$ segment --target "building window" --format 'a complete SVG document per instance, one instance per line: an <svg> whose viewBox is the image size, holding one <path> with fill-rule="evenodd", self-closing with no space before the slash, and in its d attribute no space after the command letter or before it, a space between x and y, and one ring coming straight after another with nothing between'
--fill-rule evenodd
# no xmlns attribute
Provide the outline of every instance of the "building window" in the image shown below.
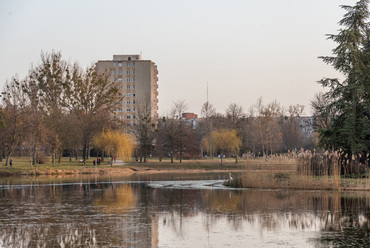
<svg viewBox="0 0 370 248"><path fill-rule="evenodd" d="M119 108L119 112L122 112L122 108Z"/></svg>
<svg viewBox="0 0 370 248"><path fill-rule="evenodd" d="M122 89L122 85L120 85L119 84L118 89Z"/></svg>
<svg viewBox="0 0 370 248"><path fill-rule="evenodd" d="M113 67L116 67L116 63L113 63Z"/></svg>
<svg viewBox="0 0 370 248"><path fill-rule="evenodd" d="M130 97L131 95L131 93L127 93L127 97Z"/></svg>
<svg viewBox="0 0 370 248"><path fill-rule="evenodd" d="M114 69L113 74L116 75L116 71Z"/></svg>
<svg viewBox="0 0 370 248"><path fill-rule="evenodd" d="M118 82L122 82L122 78L117 79L120 81Z"/></svg>
<svg viewBox="0 0 370 248"><path fill-rule="evenodd" d="M122 119L122 116L119 116L119 119Z"/></svg>
<svg viewBox="0 0 370 248"><path fill-rule="evenodd" d="M118 66L121 67L122 67L122 63L119 63Z"/></svg>
<svg viewBox="0 0 370 248"><path fill-rule="evenodd" d="M133 89L135 89L135 85L133 85Z"/></svg>
<svg viewBox="0 0 370 248"><path fill-rule="evenodd" d="M129 101L128 99L127 104L131 104L130 99Z"/></svg>
<svg viewBox="0 0 370 248"><path fill-rule="evenodd" d="M116 82L116 78L114 78L114 82Z"/></svg>
<svg viewBox="0 0 370 248"><path fill-rule="evenodd" d="M132 72L128 70L126 73L129 74Z"/></svg>
<svg viewBox="0 0 370 248"><path fill-rule="evenodd" d="M127 67L130 67L130 63L127 63Z"/></svg>
<svg viewBox="0 0 370 248"><path fill-rule="evenodd" d="M133 115L133 119L136 119L136 117L137 116Z"/></svg>
<svg viewBox="0 0 370 248"><path fill-rule="evenodd" d="M130 117L128 114L127 119L131 119L131 115Z"/></svg>
<svg viewBox="0 0 370 248"><path fill-rule="evenodd" d="M135 74L135 70L134 71L133 69L132 74Z"/></svg>
<svg viewBox="0 0 370 248"><path fill-rule="evenodd" d="M135 62L134 63L133 61L132 66L135 67Z"/></svg>
<svg viewBox="0 0 370 248"><path fill-rule="evenodd" d="M133 102L134 105L136 103L134 99Z"/></svg>
<svg viewBox="0 0 370 248"><path fill-rule="evenodd" d="M136 110L136 108L133 108L133 112L137 111Z"/></svg>
<svg viewBox="0 0 370 248"><path fill-rule="evenodd" d="M131 112L131 109L129 108L127 108L127 112Z"/></svg>
<svg viewBox="0 0 370 248"><path fill-rule="evenodd" d="M129 78L127 78L126 81L129 82L132 80Z"/></svg>
<svg viewBox="0 0 370 248"><path fill-rule="evenodd" d="M133 93L133 97L137 96L135 95L137 94Z"/></svg>
<svg viewBox="0 0 370 248"><path fill-rule="evenodd" d="M134 77L132 81L135 82L135 78Z"/></svg>
<svg viewBox="0 0 370 248"><path fill-rule="evenodd" d="M121 71L120 69L119 74L122 74L122 70Z"/></svg>
<svg viewBox="0 0 370 248"><path fill-rule="evenodd" d="M131 89L131 86L129 85L127 85L127 89Z"/></svg>

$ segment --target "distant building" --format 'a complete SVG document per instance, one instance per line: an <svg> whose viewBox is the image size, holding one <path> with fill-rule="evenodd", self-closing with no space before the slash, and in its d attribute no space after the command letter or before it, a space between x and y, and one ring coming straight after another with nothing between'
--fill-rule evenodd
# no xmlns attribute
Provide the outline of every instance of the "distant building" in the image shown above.
<svg viewBox="0 0 370 248"><path fill-rule="evenodd" d="M158 72L157 65L150 60L142 60L140 55L113 55L113 60L100 60L96 63L96 67L99 74L107 73L112 81L119 83L118 90L119 88L119 94L124 97L122 101L118 102L114 111L114 118L124 120L129 127L135 125L135 120L137 116L137 112L140 105L144 105L149 104L151 111L151 118L158 118Z"/></svg>
<svg viewBox="0 0 370 248"><path fill-rule="evenodd" d="M191 113L182 113L182 118L186 119L187 120L193 119L197 119L197 114Z"/></svg>
<svg viewBox="0 0 370 248"><path fill-rule="evenodd" d="M302 132L305 139L306 140L311 138L313 134L314 130L314 117L310 116L306 116L308 117L300 117L299 122L299 126Z"/></svg>
<svg viewBox="0 0 370 248"><path fill-rule="evenodd" d="M191 113L182 113L182 120L183 118L186 122L187 123L192 126L193 129L196 129L198 127L197 118L197 114Z"/></svg>

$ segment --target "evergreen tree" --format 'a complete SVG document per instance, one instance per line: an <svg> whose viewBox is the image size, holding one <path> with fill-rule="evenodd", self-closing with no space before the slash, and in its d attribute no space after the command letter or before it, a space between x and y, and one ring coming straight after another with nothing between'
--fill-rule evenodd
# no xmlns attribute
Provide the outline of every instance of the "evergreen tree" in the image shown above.
<svg viewBox="0 0 370 248"><path fill-rule="evenodd" d="M328 35L328 39L332 40L339 45L333 51L333 56L328 56L320 57L326 63L332 65L335 69L343 74L345 79L341 82L339 79L325 78L319 81L322 86L330 89L323 95L330 100L325 109L315 109L317 115L320 116L321 112L328 112L332 113L329 127L318 129L320 136L321 143L325 148L342 149L349 153L353 154L363 151L370 152L370 147L369 143L370 135L370 118L369 95L370 59L370 33L369 24L367 20L369 16L368 4L370 0L360 0L353 6L340 6L347 12L339 23L343 28L335 35Z"/></svg>

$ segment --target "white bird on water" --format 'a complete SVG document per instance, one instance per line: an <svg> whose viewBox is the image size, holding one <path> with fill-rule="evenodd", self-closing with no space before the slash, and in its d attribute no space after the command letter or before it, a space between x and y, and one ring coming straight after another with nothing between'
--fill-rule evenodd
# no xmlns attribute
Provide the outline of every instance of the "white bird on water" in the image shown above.
<svg viewBox="0 0 370 248"><path fill-rule="evenodd" d="M233 176L232 178L231 173L229 173L229 179L232 180L233 180Z"/></svg>

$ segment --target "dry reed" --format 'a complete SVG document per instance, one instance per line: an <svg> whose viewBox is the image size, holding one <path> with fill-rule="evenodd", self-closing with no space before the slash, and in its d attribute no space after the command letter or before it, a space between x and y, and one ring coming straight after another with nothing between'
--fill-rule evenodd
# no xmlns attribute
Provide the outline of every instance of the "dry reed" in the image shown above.
<svg viewBox="0 0 370 248"><path fill-rule="evenodd" d="M269 164L279 161L291 162L295 160L296 166L296 171L279 170L246 170L240 178L242 187L253 188L286 189L329 190L352 189L370 190L370 183L368 167L369 163L369 153L365 156L361 155L349 157L344 155L341 151L337 151L331 152L327 151L323 152L309 151L305 151L301 150L300 152L294 151L284 155L271 155L264 158ZM245 154L244 159L252 161L257 158L251 154Z"/></svg>

